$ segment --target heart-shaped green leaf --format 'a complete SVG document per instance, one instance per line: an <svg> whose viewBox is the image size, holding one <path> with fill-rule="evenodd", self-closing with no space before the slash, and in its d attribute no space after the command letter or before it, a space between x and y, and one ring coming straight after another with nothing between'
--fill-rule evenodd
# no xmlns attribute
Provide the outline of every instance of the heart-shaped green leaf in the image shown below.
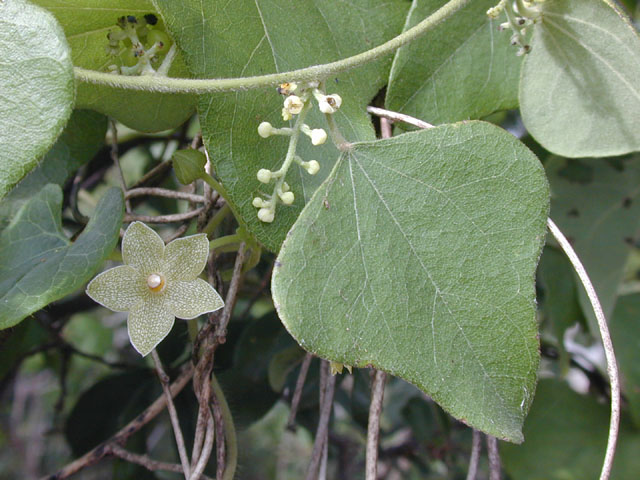
<svg viewBox="0 0 640 480"><path fill-rule="evenodd" d="M54 142L63 129L71 113L74 94L73 69L69 48L61 28L50 13L21 0L0 2L0 49L2 57L0 61L0 83L2 91L0 95L0 129L2 139L0 143L0 200L19 181L32 170Z"/></svg>
<svg viewBox="0 0 640 480"><path fill-rule="evenodd" d="M433 124L480 118L496 111L516 107L521 61L516 55L516 49L510 45L508 34L496 31L500 21L487 18L486 11L496 4L496 0L478 0L470 3L450 18L423 36L398 50L393 62L386 99L387 108L417 117ZM446 0L414 0L405 29L410 28L446 3Z"/></svg>
<svg viewBox="0 0 640 480"><path fill-rule="evenodd" d="M539 383L534 402L524 428L526 443L520 446L504 444L500 445L500 451L505 470L514 480L596 480L604 459L609 419L609 408L589 395L581 395L570 388L566 383L553 379L544 379ZM636 480L640 469L640 436L637 431L631 428L628 419L623 416L616 451L616 457L610 478L618 480Z"/></svg>
<svg viewBox="0 0 640 480"><path fill-rule="evenodd" d="M587 271L596 289L606 317L610 319L618 294L618 288L624 276L624 270L632 250L640 223L640 154L613 163L598 161L583 161L552 158L544 164L552 189L551 216L571 242ZM583 312L589 321L593 332L597 335L598 328L591 304L583 289L579 288L578 293Z"/></svg>
<svg viewBox="0 0 640 480"><path fill-rule="evenodd" d="M38 4L52 12L63 27L71 48L74 65L92 70L105 71L109 65L117 63L117 59L109 55L107 51L108 42L107 33L117 30L116 23L119 17L131 15L142 16L156 11L151 2L147 0L132 2L124 0L104 0L97 2L90 0L33 0ZM148 132L155 132L175 127L181 124L194 113L196 99L194 95L131 91L114 88L104 85L96 85L79 83L76 104L78 108L90 108L115 118L126 125L137 130ZM169 76L178 77L188 77L189 73L179 53L169 71ZM162 30L162 26L160 22L157 27Z"/></svg>
<svg viewBox="0 0 640 480"><path fill-rule="evenodd" d="M75 110L61 135L36 168L29 173L7 196L0 204L0 231L4 229L21 206L30 199L49 183L54 183L62 186L72 173L92 158L104 144L105 135L107 126L107 119L99 113L87 110Z"/></svg>
<svg viewBox="0 0 640 480"><path fill-rule="evenodd" d="M250 76L291 70L341 59L367 50L384 42L400 32L408 4L398 0L381 3L373 0L361 0L337 3L333 0L286 0L243 2L215 2L155 0L156 5L177 42L184 52L186 63L196 76L205 78ZM265 187L255 177L260 168L278 169L284 159L288 144L286 137L259 138L256 127L263 121L268 121L277 127L284 126L281 115L283 98L275 89L202 96L198 107L204 140L216 173L229 194L228 198L252 233L270 250L277 251L304 204L329 172L337 155L337 150L329 144L313 147L306 138L301 139L297 153L306 161L316 159L321 163L320 173L313 177L297 167L291 169L286 179L297 199L291 207L279 208L273 223L267 224L259 221L252 201ZM386 82L391 60L387 57L331 79L326 84L327 93L339 93L343 99L342 107L335 116L344 136L350 141L375 138L365 107ZM309 115L307 123L313 128L326 127L325 119L316 110Z"/></svg>
<svg viewBox="0 0 640 480"><path fill-rule="evenodd" d="M443 126L379 141L358 143L341 156L334 170L303 211L285 241L274 268L272 294L282 322L304 348L327 359L361 367L371 365L401 377L422 389L454 416L492 435L516 442L522 441L521 428L535 389L538 360L534 298L534 274L544 237L548 206L548 186L540 162L521 142L502 130L483 121Z"/></svg>
<svg viewBox="0 0 640 480"><path fill-rule="evenodd" d="M27 316L51 302L61 298L83 286L113 249L118 239L123 215L123 199L121 190L114 188L107 191L98 204L91 220L74 243L70 243L62 232L60 215L62 203L62 191L58 185L49 184L24 205L7 228L0 235L0 330L18 323Z"/></svg>
<svg viewBox="0 0 640 480"><path fill-rule="evenodd" d="M532 50L523 63L519 97L524 124L535 139L551 152L567 157L586 157L613 156L640 150L640 38L630 22L610 0L549 0L539 4L542 11L542 20L535 25L531 44Z"/></svg>

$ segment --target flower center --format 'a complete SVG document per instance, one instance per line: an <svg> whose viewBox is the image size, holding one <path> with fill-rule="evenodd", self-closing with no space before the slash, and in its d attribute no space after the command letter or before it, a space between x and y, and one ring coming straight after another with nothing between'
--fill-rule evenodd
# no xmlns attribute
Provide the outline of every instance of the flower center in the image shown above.
<svg viewBox="0 0 640 480"><path fill-rule="evenodd" d="M165 285L165 280L163 276L159 274L154 273L147 276L147 284L150 290L154 292L159 292L163 290Z"/></svg>

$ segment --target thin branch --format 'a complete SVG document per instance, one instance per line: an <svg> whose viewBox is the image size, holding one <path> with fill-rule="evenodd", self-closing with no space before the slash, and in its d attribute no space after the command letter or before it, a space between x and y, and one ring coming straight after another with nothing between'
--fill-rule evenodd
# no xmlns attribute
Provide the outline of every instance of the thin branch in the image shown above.
<svg viewBox="0 0 640 480"><path fill-rule="evenodd" d="M486 439L488 454L490 474L490 480L501 480L501 464L498 447L498 443L496 438L490 435L486 435Z"/></svg>
<svg viewBox="0 0 640 480"><path fill-rule="evenodd" d="M209 415L206 428L206 435L200 457L196 465L190 478L190 480L198 480L200 479L209 459L213 447L213 443L215 435L215 426L213 417ZM216 477L220 479L220 476Z"/></svg>
<svg viewBox="0 0 640 480"><path fill-rule="evenodd" d="M187 200L194 203L204 203L205 199L203 196L191 193L154 187L141 187L126 191L125 198L127 199L140 196L156 196L168 198Z"/></svg>
<svg viewBox="0 0 640 480"><path fill-rule="evenodd" d="M155 180L163 177L171 170L172 166L172 160L161 162L144 175L131 187L134 188L139 188L150 183Z"/></svg>
<svg viewBox="0 0 640 480"><path fill-rule="evenodd" d="M216 378L213 374L211 378L212 396L214 403L213 409L216 421L221 425L224 430L224 442L227 452L222 448L222 459L220 456L220 447L218 450L218 460L217 480L229 480L233 479L237 467L238 455L237 437L233 420L229 407L223 392ZM217 431L217 442L222 443L222 438ZM217 410L221 413L218 418ZM219 404L216 407L215 403Z"/></svg>
<svg viewBox="0 0 640 480"><path fill-rule="evenodd" d="M368 112L380 117L388 119L394 121L399 121L415 126L419 128L424 129L434 128L434 125L428 123L414 117L405 114L376 107L368 106L367 109Z"/></svg>
<svg viewBox="0 0 640 480"><path fill-rule="evenodd" d="M301 365L291 403L290 414L287 423L287 429L295 432L296 426L295 420L304 385L310 364L313 358L312 353L306 353L306 354Z"/></svg>
<svg viewBox="0 0 640 480"><path fill-rule="evenodd" d="M320 415L311 458L306 475L306 480L314 480L317 478L318 470L322 456L324 447L324 443L328 441L328 427L333 404L333 399L335 388L336 376L329 374L329 362L323 360L320 365L321 371L321 376L324 376L324 381L321 381L321 389L322 401L320 407Z"/></svg>
<svg viewBox="0 0 640 480"><path fill-rule="evenodd" d="M175 223L184 221L198 216L205 208L201 207L195 210L183 213L158 216L150 216L134 214L125 214L124 221L126 223L137 221L148 223Z"/></svg>
<svg viewBox="0 0 640 480"><path fill-rule="evenodd" d="M604 460L599 480L607 480L610 476L614 458L619 428L620 416L620 389L618 367L610 334L605 316L594 287L584 267L570 243L552 220L548 217L547 224L551 233L560 245L572 264L585 290L590 301L597 320L607 361L607 370L610 382L611 392L611 411L608 441Z"/></svg>
<svg viewBox="0 0 640 480"><path fill-rule="evenodd" d="M384 390L386 381L386 373L380 370L374 370L372 387L371 388L371 400L368 421L366 452L366 480L377 480L378 443L379 437L379 426L384 394Z"/></svg>
<svg viewBox="0 0 640 480"><path fill-rule="evenodd" d="M226 302L215 333L218 339L226 337L227 326L232 314L239 288L242 275L242 269L246 254L246 245L243 241L240 246L235 260L232 278L229 287L226 298Z"/></svg>
<svg viewBox="0 0 640 480"><path fill-rule="evenodd" d="M431 30L471 2L471 0L451 0L415 26L390 40L374 48L350 57L326 64L285 72L252 77L217 79L195 79L141 76L132 76L116 75L74 67L75 81L110 85L117 88L175 93L179 92L190 93L208 93L226 91L233 91L274 86L287 81L315 81L327 78L337 74L362 65L387 55Z"/></svg>
<svg viewBox="0 0 640 480"><path fill-rule="evenodd" d="M164 410L167 400L164 394L157 398L154 402L141 413L106 441L89 451L81 457L66 465L55 474L43 477L41 480L65 480L81 470L97 463L104 457L109 455L109 445L114 444L122 444L126 443L127 439L156 417L160 413ZM174 397L182 390L192 377L194 372L193 366L190 363L184 371L179 375L170 387L171 396Z"/></svg>
<svg viewBox="0 0 640 480"><path fill-rule="evenodd" d="M128 462L142 466L151 471L169 471L179 473L183 472L181 465L157 461L152 459L145 455L141 455L130 452L115 444L110 444L108 448L111 454ZM200 478L204 480L214 480L207 476L203 475Z"/></svg>
<svg viewBox="0 0 640 480"><path fill-rule="evenodd" d="M466 480L476 480L481 448L482 435L480 431L473 429L472 438L472 447L470 459L469 463L469 467L467 475Z"/></svg>
<svg viewBox="0 0 640 480"><path fill-rule="evenodd" d="M174 434L176 441L184 475L186 480L190 480L190 468L189 461L177 413L169 388L169 378L166 374L163 368L162 363L156 350L155 349L151 351L163 391L167 400L167 409L169 413Z"/></svg>

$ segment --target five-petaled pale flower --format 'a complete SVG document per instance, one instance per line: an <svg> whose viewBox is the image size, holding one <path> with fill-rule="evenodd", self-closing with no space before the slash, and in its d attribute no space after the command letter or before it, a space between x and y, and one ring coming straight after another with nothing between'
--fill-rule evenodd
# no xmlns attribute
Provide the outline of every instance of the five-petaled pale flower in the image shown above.
<svg viewBox="0 0 640 480"><path fill-rule="evenodd" d="M122 241L122 253L124 265L110 269L96 276L87 286L87 293L93 300L114 311L128 311L128 331L131 343L138 352L144 356L151 352L170 332L176 317L183 319L192 319L204 313L220 309L224 304L220 296L210 284L198 277L205 267L209 252L209 244L205 233L177 239L166 245L156 232L141 222L134 222L127 228Z"/></svg>

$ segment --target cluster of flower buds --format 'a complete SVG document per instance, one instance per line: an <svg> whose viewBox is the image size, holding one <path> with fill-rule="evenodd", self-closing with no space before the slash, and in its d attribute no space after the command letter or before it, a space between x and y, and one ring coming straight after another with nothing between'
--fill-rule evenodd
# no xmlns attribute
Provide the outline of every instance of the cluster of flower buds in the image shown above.
<svg viewBox="0 0 640 480"><path fill-rule="evenodd" d="M293 146L297 144L298 135L301 133L308 136L313 146L325 144L327 137L327 132L321 128L312 128L303 121L313 99L315 99L321 112L327 114L334 114L340 107L343 99L337 94L327 95L318 88L318 82L313 82L301 85L291 82L280 84L277 89L278 93L284 96L282 115L284 121L291 120L298 116L294 127L275 128L270 122L261 122L258 127L258 133L260 137L265 138L275 135L289 136ZM284 179L291 164L295 162L311 175L315 175L320 169L320 165L316 160L304 161L295 153L295 148L290 148L281 168L276 171L261 168L257 173L257 178L261 183L268 184L275 180L275 185L272 194L254 198L252 203L254 207L259 209L257 215L260 220L267 223L273 222L278 201L285 205L291 205L296 197Z"/></svg>
<svg viewBox="0 0 640 480"><path fill-rule="evenodd" d="M109 70L114 73L128 75L155 74L154 64L158 63L162 54L166 53L171 44L169 36L158 27L158 17L150 13L140 17L130 15L120 17L117 22L117 29L111 30L107 33L108 44L106 48L108 54L117 58L117 64L109 65Z"/></svg>
<svg viewBox="0 0 640 480"><path fill-rule="evenodd" d="M511 44L519 47L516 55L520 56L531 52L531 47L526 40L526 28L539 21L541 17L541 12L538 4L544 2L544 0L535 0L531 1L521 0L501 0L499 4L487 11L487 15L491 18L497 18L503 10L507 18L507 22L501 23L498 28L501 31L508 29L513 31L511 38Z"/></svg>

